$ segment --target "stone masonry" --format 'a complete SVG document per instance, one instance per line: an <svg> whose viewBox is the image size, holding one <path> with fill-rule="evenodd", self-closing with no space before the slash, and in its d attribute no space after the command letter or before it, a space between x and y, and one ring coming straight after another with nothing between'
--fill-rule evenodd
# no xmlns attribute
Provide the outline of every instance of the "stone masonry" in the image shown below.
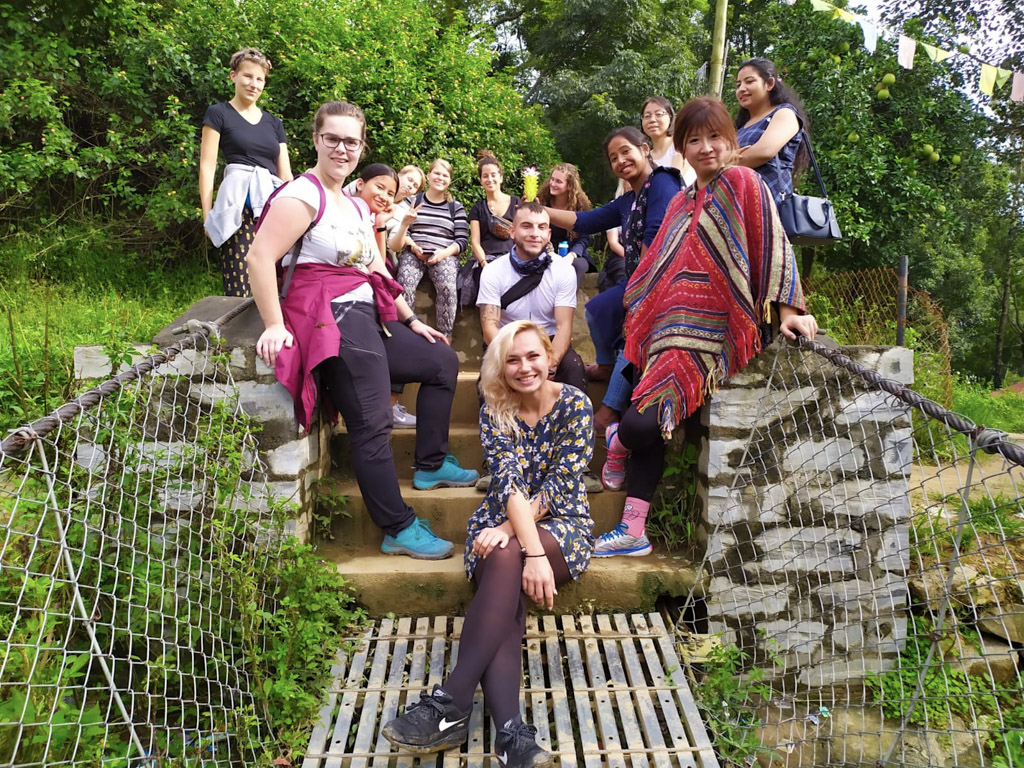
<svg viewBox="0 0 1024 768"><path fill-rule="evenodd" d="M262 427L256 438L260 459L252 455L251 496L246 503L264 507L270 499L292 505L295 513L286 524L285 533L307 542L314 503L314 485L330 471L329 429L322 428L317 418L307 434L296 426L290 394L275 380L273 371L255 356L255 343L262 326L253 308L222 329L223 345L216 350L192 349L154 370L153 376L166 376L171 385L163 387L161 397L168 402L149 406L156 413L174 413L170 402L180 399L183 390L190 401L197 404L237 397L243 413L256 416ZM137 363L148 354L181 339L169 331L189 319L214 320L240 299L209 297L200 301L158 335L153 346L136 345L132 363ZM75 348L75 377L79 382L96 383L110 377L112 365L101 347L85 346ZM154 462L178 460L191 449L184 441L167 440L159 425L148 430L154 433L135 448L144 461ZM181 488L167 493L166 506L170 520L200 500L202 493L184 479ZM77 460L82 467L98 471L104 464L101 447L88 443L79 444ZM226 354L232 383L228 384L209 357Z"/></svg>
<svg viewBox="0 0 1024 768"><path fill-rule="evenodd" d="M710 631L751 653L750 660L790 691L845 683L892 667L906 640L908 595L906 580L910 509L908 477L913 451L909 408L887 394L871 391L818 356L777 342L727 383L703 410L699 480L709 575L705 594ZM913 381L913 352L905 348L853 347L844 350L853 360L907 385Z"/></svg>

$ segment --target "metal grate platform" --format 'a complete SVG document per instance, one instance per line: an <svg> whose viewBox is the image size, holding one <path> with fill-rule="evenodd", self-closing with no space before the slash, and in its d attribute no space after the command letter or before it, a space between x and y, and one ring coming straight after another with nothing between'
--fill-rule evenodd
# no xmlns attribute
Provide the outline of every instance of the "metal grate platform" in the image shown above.
<svg viewBox="0 0 1024 768"><path fill-rule="evenodd" d="M522 707L526 721L538 728L538 743L559 757L561 766L643 768L720 768L675 651L672 637L658 614L528 617ZM302 768L396 768L418 766L441 768L500 768L493 754L494 729L485 713L480 689L475 694L468 742L462 749L425 757L398 754L379 733L381 727L425 690L440 682L457 658L462 618L383 619L375 623L333 670L334 680Z"/></svg>

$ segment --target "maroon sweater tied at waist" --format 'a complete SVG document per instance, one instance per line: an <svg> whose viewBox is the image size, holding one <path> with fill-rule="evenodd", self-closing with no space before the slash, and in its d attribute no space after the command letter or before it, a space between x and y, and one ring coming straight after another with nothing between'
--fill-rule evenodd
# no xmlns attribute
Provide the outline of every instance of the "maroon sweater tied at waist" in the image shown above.
<svg viewBox="0 0 1024 768"><path fill-rule="evenodd" d="M320 264L299 264L295 268L287 296L281 304L285 326L294 338L294 346L280 350L275 367L275 377L286 388L293 398L296 420L304 429L309 430L318 394L313 370L326 359L339 355L341 333L335 321L331 306L332 299L348 293L366 283L371 285L380 320L384 322L398 320L394 299L402 293L402 287L393 279L375 272L366 272L355 267ZM331 402L325 402L326 413L334 423L339 415Z"/></svg>

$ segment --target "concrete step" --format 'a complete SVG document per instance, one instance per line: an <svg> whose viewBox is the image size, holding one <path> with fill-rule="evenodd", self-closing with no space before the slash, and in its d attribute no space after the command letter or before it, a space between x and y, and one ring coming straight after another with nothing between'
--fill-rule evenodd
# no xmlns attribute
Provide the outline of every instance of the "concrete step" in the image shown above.
<svg viewBox="0 0 1024 768"><path fill-rule="evenodd" d="M452 426L468 426L478 424L480 403L477 394L478 369L465 369L460 371L450 421ZM409 412L415 415L417 411L416 402L420 384L408 384L399 398L399 402L406 407ZM588 394L594 404L595 410L599 407L607 388L607 382L590 382L588 386Z"/></svg>
<svg viewBox="0 0 1024 768"><path fill-rule="evenodd" d="M482 471L483 459L483 450L477 426L453 425L449 431L449 452L457 457L462 467ZM391 444L398 476L403 485L410 485L414 471L416 430L412 429L394 430L391 439ZM347 433L343 426L338 426L331 440L331 453L334 470L333 476L351 480L354 476ZM590 466L595 473L599 473L606 457L606 449L602 440L595 441L594 455Z"/></svg>
<svg viewBox="0 0 1024 768"><path fill-rule="evenodd" d="M428 615L463 614L473 596L473 585L466 579L461 546L457 546L455 556L443 561L414 560L408 557L383 555L377 548L347 548L336 541L322 543L320 553L334 564L353 588L358 601L375 617L391 613L399 615ZM682 556L658 551L644 558L594 558L589 569L579 582L564 585L556 598L556 612L563 613L577 611L651 611L660 596L685 597L698 576L696 566Z"/></svg>
<svg viewBox="0 0 1024 768"><path fill-rule="evenodd" d="M428 520L434 533L461 546L466 537L467 521L483 500L485 494L472 488L445 488L428 491L416 491L407 483L403 483L402 490L403 496L419 517ZM332 498L340 495L346 497L345 514L333 517L332 532L336 540L350 546L379 546L384 534L371 520L358 487L354 481L328 481ZM603 491L589 495L591 515L595 523L595 535L611 530L619 521L625 501L625 492Z"/></svg>

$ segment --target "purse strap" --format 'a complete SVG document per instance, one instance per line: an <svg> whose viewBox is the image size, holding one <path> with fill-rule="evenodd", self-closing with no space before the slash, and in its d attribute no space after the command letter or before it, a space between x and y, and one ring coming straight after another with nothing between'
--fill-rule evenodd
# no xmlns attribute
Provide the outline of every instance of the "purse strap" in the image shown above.
<svg viewBox="0 0 1024 768"><path fill-rule="evenodd" d="M813 150L809 137L804 128L801 127L800 132L802 139L806 144L811 164L823 198L827 199L828 197L826 190Z"/></svg>

